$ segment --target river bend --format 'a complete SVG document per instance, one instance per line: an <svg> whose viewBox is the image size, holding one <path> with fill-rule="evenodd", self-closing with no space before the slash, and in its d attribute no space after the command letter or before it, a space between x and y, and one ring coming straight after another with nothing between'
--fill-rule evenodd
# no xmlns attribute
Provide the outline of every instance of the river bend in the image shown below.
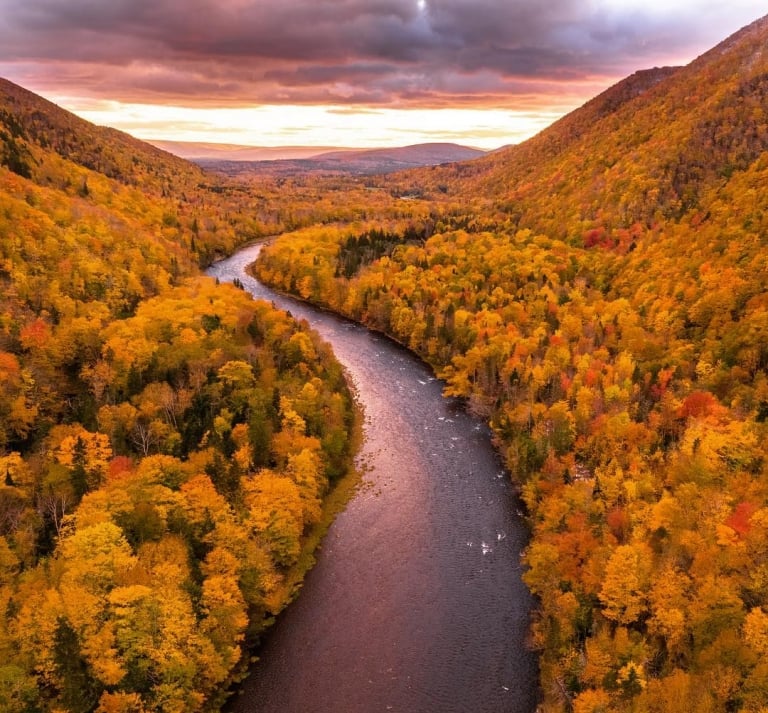
<svg viewBox="0 0 768 713"><path fill-rule="evenodd" d="M279 618L267 637L257 664L228 709L241 713L533 713L537 699L537 672L535 658L525 645L532 600L521 580L520 554L525 542L525 529L518 514L519 507L485 425L442 394L442 384L423 363L395 343L360 326L271 291L244 271L255 260L261 246L251 246L212 266L207 273L224 281L240 280L249 292L307 321L332 347L354 385L365 414L364 444L358 457L366 472L360 490L330 528L299 597Z"/></svg>

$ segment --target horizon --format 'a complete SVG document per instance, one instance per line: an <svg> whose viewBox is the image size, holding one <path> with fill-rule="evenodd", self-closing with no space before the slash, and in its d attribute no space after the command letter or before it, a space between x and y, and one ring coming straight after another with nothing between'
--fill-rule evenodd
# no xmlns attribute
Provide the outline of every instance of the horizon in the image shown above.
<svg viewBox="0 0 768 713"><path fill-rule="evenodd" d="M94 7L88 0L73 0L65 5L33 0L6 10L0 20L0 75L99 125L120 129L142 140L229 144L250 147L308 147L379 148L428 143L454 143L486 150L524 141L633 72L655 66L684 65L765 13L765 7L753 0L736 0L726 8L716 2L687 0L672 7L660 0L595 0L586 6L566 0L551 0L543 10L535 0L478 0L355 0L317 4L306 0L225 0L194 0L193 7L175 0L147 0Z"/></svg>
<svg viewBox="0 0 768 713"><path fill-rule="evenodd" d="M505 147L501 146L490 149L486 149L453 141L432 141L416 142L407 144L389 145L378 147L345 145L297 144L290 144L270 146L249 144L235 144L212 141L189 141L161 138L147 138L142 140L153 145L160 144L174 144L205 147L213 147L224 152L230 150L234 151L252 149L262 149L267 151L292 150L315 150L319 152L341 150L347 150L354 152L381 149L409 148L418 146L435 145L452 145L486 152L490 152Z"/></svg>

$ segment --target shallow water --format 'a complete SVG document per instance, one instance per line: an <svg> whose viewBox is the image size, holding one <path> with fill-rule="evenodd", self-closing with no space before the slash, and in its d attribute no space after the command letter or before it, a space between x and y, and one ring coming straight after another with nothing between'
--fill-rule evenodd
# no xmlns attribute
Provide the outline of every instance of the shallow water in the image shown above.
<svg viewBox="0 0 768 713"><path fill-rule="evenodd" d="M248 291L304 319L331 345L354 385L365 413L365 441L358 460L366 469L362 487L331 527L299 597L279 618L259 653L260 659L228 709L242 713L528 713L537 707L537 672L535 658L525 645L532 599L521 580L520 554L525 542L525 530L517 512L519 507L490 439L486 425L465 413L458 402L442 397L442 385L420 361L395 343L362 327L277 294L246 274L245 267L256 259L260 246L252 246L212 266L207 273L227 282L239 278Z"/></svg>

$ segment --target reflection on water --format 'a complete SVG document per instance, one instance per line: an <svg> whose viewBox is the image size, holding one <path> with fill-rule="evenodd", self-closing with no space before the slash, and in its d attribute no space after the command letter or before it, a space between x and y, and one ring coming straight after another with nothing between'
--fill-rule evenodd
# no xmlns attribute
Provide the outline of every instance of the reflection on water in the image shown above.
<svg viewBox="0 0 768 713"><path fill-rule="evenodd" d="M407 713L526 713L535 710L537 678L535 658L525 647L531 599L521 580L520 553L526 537L511 490L484 424L466 414L456 402L442 397L442 387L426 366L394 343L359 326L274 293L243 272L260 250L254 245L211 267L208 273L224 281L241 280L247 290L308 321L331 345L355 386L365 413L365 442L358 459L367 468L363 486L331 528L298 600L282 615L268 637L257 665L229 709L244 713L374 713L380 711Z"/></svg>

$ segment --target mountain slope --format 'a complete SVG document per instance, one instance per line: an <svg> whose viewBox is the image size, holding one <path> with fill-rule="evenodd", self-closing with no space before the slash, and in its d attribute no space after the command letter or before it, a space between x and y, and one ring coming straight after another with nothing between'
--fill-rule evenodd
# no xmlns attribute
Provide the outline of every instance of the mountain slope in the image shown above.
<svg viewBox="0 0 768 713"><path fill-rule="evenodd" d="M247 200L244 187L204 172L199 166L114 129L97 126L6 80L0 78L0 165L39 186L63 193L72 198L105 207L114 213L140 223L145 215L149 223L158 219L163 223L162 238L181 243L190 250L194 261L202 266L218 255L228 253L236 243L276 231L275 216L266 201L260 206L251 205L247 211L242 209ZM134 199L137 206L128 205Z"/></svg>
<svg viewBox="0 0 768 713"><path fill-rule="evenodd" d="M648 226L656 219L675 219L698 206L702 194L736 170L743 170L768 147L765 124L768 57L764 50L766 19L750 25L682 69L653 70L633 75L527 142L493 154L466 166L413 174L413 181L434 189L438 183L457 196L480 195L495 202L514 223L579 243L587 231L628 228L637 222ZM557 217L547 208L549 195L558 195Z"/></svg>
<svg viewBox="0 0 768 713"><path fill-rule="evenodd" d="M11 143L25 142L27 146L26 173L34 176L39 169L37 152L41 149L54 152L61 157L85 168L96 171L123 184L140 186L144 190L161 191L173 182L181 182L185 187L205 180L201 170L188 162L114 129L96 126L19 86L0 78L0 123L4 128L0 134L5 154L9 154Z"/></svg>
<svg viewBox="0 0 768 713"><path fill-rule="evenodd" d="M287 602L308 565L299 561L307 534L320 520L323 495L346 468L351 406L342 372L324 343L288 316L234 288L200 276L198 264L244 240L256 219L242 188L205 176L199 168L118 132L96 127L5 81L0 86L0 505L0 711L210 711L219 708L228 688L248 666L247 646Z"/></svg>
<svg viewBox="0 0 768 713"><path fill-rule="evenodd" d="M524 579L541 602L530 637L541 653L542 710L584 713L760 711L768 705L765 657L768 652L768 301L768 97L768 17L749 26L684 68L635 75L530 141L467 164L418 170L390 178L394 187L436 197L407 203L422 213L355 231L329 226L288 236L261 252L259 276L387 332L431 362L446 382L446 391L487 416L529 512L532 532Z"/></svg>

